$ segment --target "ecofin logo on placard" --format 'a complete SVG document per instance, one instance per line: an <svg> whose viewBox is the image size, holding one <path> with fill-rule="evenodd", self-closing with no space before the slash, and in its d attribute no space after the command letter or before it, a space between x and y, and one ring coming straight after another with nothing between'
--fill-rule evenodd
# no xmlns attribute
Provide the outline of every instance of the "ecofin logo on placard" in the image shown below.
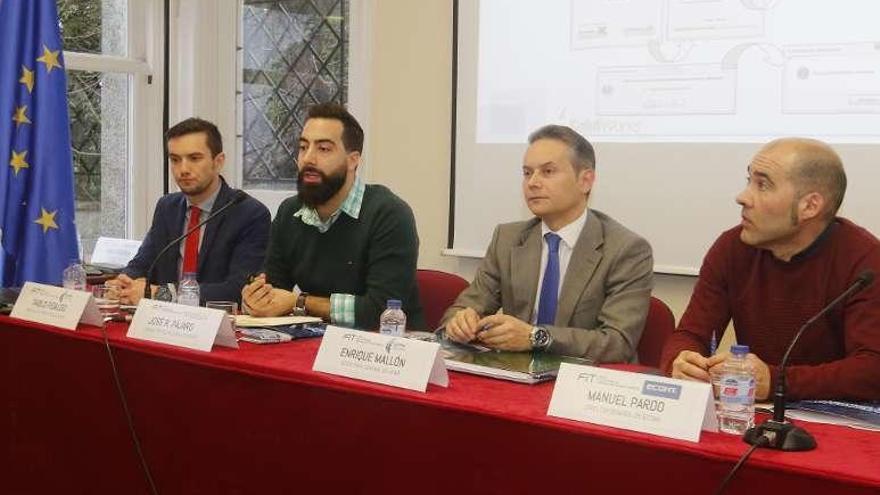
<svg viewBox="0 0 880 495"><path fill-rule="evenodd" d="M642 392L645 395L654 396L672 399L679 399L681 393L682 387L679 385L665 383L653 381L645 381L643 385Z"/></svg>

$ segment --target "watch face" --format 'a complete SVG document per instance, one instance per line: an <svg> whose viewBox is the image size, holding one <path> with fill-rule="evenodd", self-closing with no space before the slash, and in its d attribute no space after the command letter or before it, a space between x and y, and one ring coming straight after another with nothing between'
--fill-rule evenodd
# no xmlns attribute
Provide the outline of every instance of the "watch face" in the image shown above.
<svg viewBox="0 0 880 495"><path fill-rule="evenodd" d="M539 327L538 326L532 335L532 343L533 347L538 348L542 348L546 346L549 340L549 335L546 329Z"/></svg>
<svg viewBox="0 0 880 495"><path fill-rule="evenodd" d="M536 340L538 341L538 345L542 347L546 345L549 339L548 331L542 328L539 328L539 329L536 336Z"/></svg>

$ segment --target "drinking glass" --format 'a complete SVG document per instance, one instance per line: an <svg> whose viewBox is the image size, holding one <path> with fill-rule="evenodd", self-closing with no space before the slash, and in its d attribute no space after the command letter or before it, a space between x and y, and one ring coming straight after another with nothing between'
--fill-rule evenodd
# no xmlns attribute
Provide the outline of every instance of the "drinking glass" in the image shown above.
<svg viewBox="0 0 880 495"><path fill-rule="evenodd" d="M120 309L119 290L117 286L106 284L103 284L94 286L92 292L98 307L103 316L107 317L115 315L119 313Z"/></svg>
<svg viewBox="0 0 880 495"><path fill-rule="evenodd" d="M227 313L230 323L231 327L235 332L236 328L235 321L235 317L238 313L238 304L233 301L206 301L206 308L218 309L223 311Z"/></svg>

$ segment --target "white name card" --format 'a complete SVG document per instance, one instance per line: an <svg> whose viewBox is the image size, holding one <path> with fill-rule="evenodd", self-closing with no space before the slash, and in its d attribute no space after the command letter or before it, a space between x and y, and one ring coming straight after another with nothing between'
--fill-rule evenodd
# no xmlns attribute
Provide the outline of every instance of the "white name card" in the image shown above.
<svg viewBox="0 0 880 495"><path fill-rule="evenodd" d="M681 380L645 374L563 363L560 368L549 407L548 415L653 434L666 437L698 442L701 430L718 431L711 386L707 383Z"/></svg>
<svg viewBox="0 0 880 495"><path fill-rule="evenodd" d="M75 330L79 322L90 325L103 326L103 319L91 293L31 282L25 282L11 313L12 317L71 330Z"/></svg>
<svg viewBox="0 0 880 495"><path fill-rule="evenodd" d="M448 376L444 362L439 352L440 344L354 330L328 325L313 366L312 370L398 387L425 392L428 382L445 387L448 385Z"/></svg>
<svg viewBox="0 0 880 495"><path fill-rule="evenodd" d="M231 323L226 312L216 309L183 305L148 299L141 299L132 320L127 336L131 338L145 340L203 351L210 351L213 344L228 347L239 348Z"/></svg>

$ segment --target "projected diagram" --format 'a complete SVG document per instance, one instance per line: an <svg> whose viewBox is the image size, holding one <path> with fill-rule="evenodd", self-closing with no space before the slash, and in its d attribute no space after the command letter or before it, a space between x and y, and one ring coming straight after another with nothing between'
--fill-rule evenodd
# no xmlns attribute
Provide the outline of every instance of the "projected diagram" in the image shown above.
<svg viewBox="0 0 880 495"><path fill-rule="evenodd" d="M841 142L872 142L880 140L880 32L871 21L880 15L880 2L809 0L546 0L539 15L532 1L481 0L478 99L478 142L517 142L532 129L549 121L564 122L596 138L612 140L700 141L723 140L759 141L783 133L809 135ZM563 27L565 36L555 36Z"/></svg>
<svg viewBox="0 0 880 495"><path fill-rule="evenodd" d="M630 1L594 0L590 1L572 0L572 21L571 44L573 50L642 47L651 55L654 63L640 66L597 66L596 114L609 116L626 115L734 114L737 110L738 61L747 49L761 50L766 64L779 69L782 113L880 113L880 52L876 43L852 43L777 46L766 41L766 18L777 2L773 0L642 0ZM686 63L699 44L715 44L714 56L724 53L719 60L701 63Z"/></svg>

